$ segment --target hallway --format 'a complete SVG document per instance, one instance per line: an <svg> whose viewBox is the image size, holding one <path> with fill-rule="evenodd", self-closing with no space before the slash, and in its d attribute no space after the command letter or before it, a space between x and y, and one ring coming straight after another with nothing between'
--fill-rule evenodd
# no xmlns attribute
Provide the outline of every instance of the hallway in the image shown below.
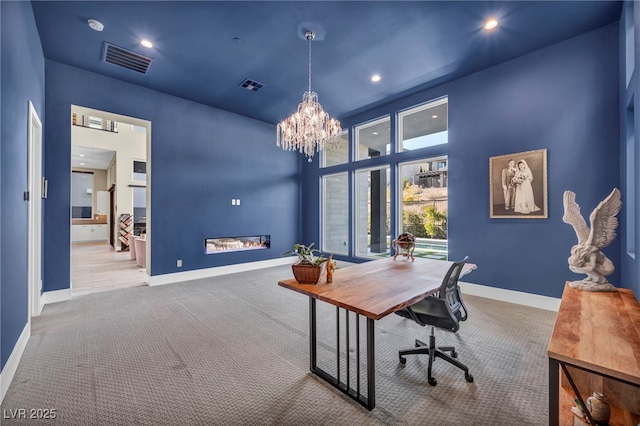
<svg viewBox="0 0 640 426"><path fill-rule="evenodd" d="M75 296L88 294L96 292L147 285L145 281L147 276L144 268L138 268L136 261L131 258L129 252L117 252L106 242L98 243L72 243L72 295Z"/></svg>

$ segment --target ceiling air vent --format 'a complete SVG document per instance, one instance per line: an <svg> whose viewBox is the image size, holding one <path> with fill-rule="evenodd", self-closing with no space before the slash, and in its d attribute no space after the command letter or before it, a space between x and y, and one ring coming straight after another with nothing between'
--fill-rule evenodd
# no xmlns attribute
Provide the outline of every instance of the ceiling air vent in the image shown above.
<svg viewBox="0 0 640 426"><path fill-rule="evenodd" d="M153 59L144 56L135 52L105 42L103 51L102 60L105 62L125 68L143 74L147 74L153 60Z"/></svg>
<svg viewBox="0 0 640 426"><path fill-rule="evenodd" d="M249 79L245 79L240 85L242 87L248 90L255 91L253 92L257 91L263 87L264 85L258 82Z"/></svg>

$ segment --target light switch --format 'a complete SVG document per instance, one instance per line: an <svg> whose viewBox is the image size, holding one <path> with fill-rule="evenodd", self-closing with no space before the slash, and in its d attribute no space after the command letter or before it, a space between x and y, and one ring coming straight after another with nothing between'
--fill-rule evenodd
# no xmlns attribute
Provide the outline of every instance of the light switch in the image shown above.
<svg viewBox="0 0 640 426"><path fill-rule="evenodd" d="M236 199L232 199L232 205L236 205Z"/></svg>
<svg viewBox="0 0 640 426"><path fill-rule="evenodd" d="M238 205L239 207L240 203L240 199L237 199L236 201L236 205Z"/></svg>

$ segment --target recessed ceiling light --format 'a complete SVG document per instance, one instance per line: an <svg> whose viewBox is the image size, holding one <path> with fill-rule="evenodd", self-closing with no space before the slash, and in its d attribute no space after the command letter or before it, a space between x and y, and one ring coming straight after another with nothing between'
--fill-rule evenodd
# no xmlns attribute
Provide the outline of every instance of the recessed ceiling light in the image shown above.
<svg viewBox="0 0 640 426"><path fill-rule="evenodd" d="M498 25L498 23L496 19L490 18L492 19L487 20L484 25L484 29L488 30L492 30L496 28Z"/></svg>
<svg viewBox="0 0 640 426"><path fill-rule="evenodd" d="M371 81L374 82L379 82L381 80L381 76L378 74L373 74L371 77Z"/></svg>
<svg viewBox="0 0 640 426"><path fill-rule="evenodd" d="M86 164L84 163L80 163L80 165L84 166Z"/></svg>
<svg viewBox="0 0 640 426"><path fill-rule="evenodd" d="M378 135L378 133L379 132L375 131L374 130L373 135Z"/></svg>
<svg viewBox="0 0 640 426"><path fill-rule="evenodd" d="M433 120L434 119L438 118L438 115L432 115Z"/></svg>
<svg viewBox="0 0 640 426"><path fill-rule="evenodd" d="M141 45L148 48L152 48L153 46L152 42L148 41L150 40L143 39L142 41L141 39Z"/></svg>
<svg viewBox="0 0 640 426"><path fill-rule="evenodd" d="M80 157L85 157L85 155L84 154L80 154Z"/></svg>
<svg viewBox="0 0 640 426"><path fill-rule="evenodd" d="M89 19L88 21L88 25L94 30L99 32L103 31L104 27L104 26L100 21L93 19Z"/></svg>

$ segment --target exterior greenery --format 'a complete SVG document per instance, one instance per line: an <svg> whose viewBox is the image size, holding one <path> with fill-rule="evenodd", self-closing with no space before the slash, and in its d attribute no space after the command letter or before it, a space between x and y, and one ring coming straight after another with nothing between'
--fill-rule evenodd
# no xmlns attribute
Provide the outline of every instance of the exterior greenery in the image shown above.
<svg viewBox="0 0 640 426"><path fill-rule="evenodd" d="M440 211L433 205L421 207L418 211L403 210L403 232L408 232L419 238L447 239L447 211ZM428 202L431 200L421 198L421 193L422 189L417 185L412 184L405 177L403 188L403 203L407 204L417 202Z"/></svg>
<svg viewBox="0 0 640 426"><path fill-rule="evenodd" d="M404 232L408 232L419 238L447 239L447 216L446 212L438 212L433 206L429 206L422 209L421 213L403 212L403 228Z"/></svg>

